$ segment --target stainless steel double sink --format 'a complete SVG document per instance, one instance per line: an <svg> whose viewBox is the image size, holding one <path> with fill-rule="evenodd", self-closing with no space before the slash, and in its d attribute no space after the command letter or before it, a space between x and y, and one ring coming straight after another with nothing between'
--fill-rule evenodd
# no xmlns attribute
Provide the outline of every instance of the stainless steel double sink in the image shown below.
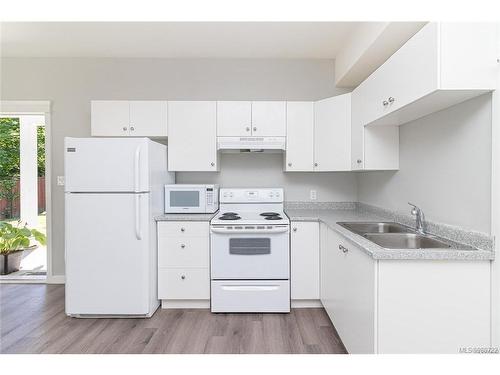
<svg viewBox="0 0 500 375"><path fill-rule="evenodd" d="M418 233L413 229L395 222L339 222L336 223L352 232L362 236L380 246L387 249L448 249L452 246L444 240L432 235Z"/></svg>

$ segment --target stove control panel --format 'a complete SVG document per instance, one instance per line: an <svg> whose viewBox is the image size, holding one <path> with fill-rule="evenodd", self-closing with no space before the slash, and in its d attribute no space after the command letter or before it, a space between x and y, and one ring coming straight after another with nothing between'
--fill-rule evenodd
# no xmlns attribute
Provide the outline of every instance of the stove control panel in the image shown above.
<svg viewBox="0 0 500 375"><path fill-rule="evenodd" d="M284 192L282 188L267 188L245 189L238 188L232 189L228 189L224 188L220 190L220 203L282 203L284 200Z"/></svg>

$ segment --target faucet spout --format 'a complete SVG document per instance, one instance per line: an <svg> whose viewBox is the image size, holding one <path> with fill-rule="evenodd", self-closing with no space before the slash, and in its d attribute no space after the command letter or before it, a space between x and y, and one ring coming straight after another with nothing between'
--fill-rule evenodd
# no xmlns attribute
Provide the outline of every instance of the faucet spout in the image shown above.
<svg viewBox="0 0 500 375"><path fill-rule="evenodd" d="M424 234L425 232L425 216L422 210L417 206L409 202L407 203L411 206L412 206L411 214L415 216L416 216L416 229L418 233Z"/></svg>

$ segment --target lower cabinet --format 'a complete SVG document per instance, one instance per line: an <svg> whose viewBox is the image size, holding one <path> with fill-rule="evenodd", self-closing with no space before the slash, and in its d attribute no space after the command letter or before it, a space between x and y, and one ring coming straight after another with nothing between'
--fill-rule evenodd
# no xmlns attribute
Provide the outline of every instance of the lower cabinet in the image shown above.
<svg viewBox="0 0 500 375"><path fill-rule="evenodd" d="M291 221L291 300L319 300L319 222L297 222Z"/></svg>
<svg viewBox="0 0 500 375"><path fill-rule="evenodd" d="M163 300L210 300L209 252L209 222L171 221L158 223L158 299Z"/></svg>
<svg viewBox="0 0 500 375"><path fill-rule="evenodd" d="M321 301L346 348L349 353L458 353L461 348L490 347L490 261L414 260L375 260L356 245L322 223L320 228L321 266Z"/></svg>
<svg viewBox="0 0 500 375"><path fill-rule="evenodd" d="M376 261L360 249L355 248L346 240L322 223L321 228L321 300L340 337L349 353L374 353L375 335L375 287Z"/></svg>

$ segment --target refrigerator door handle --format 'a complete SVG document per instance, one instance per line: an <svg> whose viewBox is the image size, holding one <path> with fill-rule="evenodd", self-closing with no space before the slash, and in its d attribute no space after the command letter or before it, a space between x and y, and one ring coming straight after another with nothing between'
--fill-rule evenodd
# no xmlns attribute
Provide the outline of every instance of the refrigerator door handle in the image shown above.
<svg viewBox="0 0 500 375"><path fill-rule="evenodd" d="M140 208L141 204L140 203L141 196L142 195L139 194L135 195L135 233L137 240L142 240L141 219L141 215Z"/></svg>
<svg viewBox="0 0 500 375"><path fill-rule="evenodd" d="M138 146L135 151L134 160L134 191L139 193L140 189L140 146Z"/></svg>

